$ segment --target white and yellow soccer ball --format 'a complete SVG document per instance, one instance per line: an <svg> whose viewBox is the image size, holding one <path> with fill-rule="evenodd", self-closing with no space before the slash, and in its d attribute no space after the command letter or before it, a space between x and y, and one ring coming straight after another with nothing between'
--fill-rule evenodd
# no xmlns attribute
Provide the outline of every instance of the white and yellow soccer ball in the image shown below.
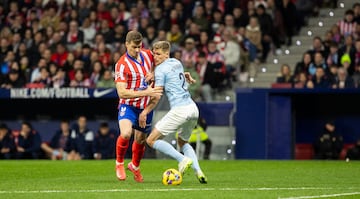
<svg viewBox="0 0 360 199"><path fill-rule="evenodd" d="M163 173L162 182L165 185L180 185L182 182L182 176L180 172L177 169L171 168L169 169L168 169Z"/></svg>

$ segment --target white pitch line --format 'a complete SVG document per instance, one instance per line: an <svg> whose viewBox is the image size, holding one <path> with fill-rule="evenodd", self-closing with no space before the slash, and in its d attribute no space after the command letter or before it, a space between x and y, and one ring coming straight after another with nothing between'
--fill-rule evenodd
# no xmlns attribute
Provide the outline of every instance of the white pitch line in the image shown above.
<svg viewBox="0 0 360 199"><path fill-rule="evenodd" d="M342 193L334 194L322 195L306 196L289 197L283 198L277 198L280 199L304 199L321 198L325 198L336 197L345 196L356 195L360 195L360 192L353 192L351 193Z"/></svg>
<svg viewBox="0 0 360 199"><path fill-rule="evenodd" d="M255 188L177 188L175 187L170 189L166 188L158 189L108 189L100 190L102 189L84 190L12 190L0 191L0 194L31 194L54 193L93 193L116 192L157 192L178 191L266 191L289 190L330 190L339 189L341 188L318 187L286 187L280 188L282 187L274 188L269 187ZM348 190L357 189L359 188L353 188L349 187L351 188L347 188ZM358 193L360 192L355 192L352 194L355 195L354 193ZM345 190L342 187L341 190ZM297 199L302 199L300 198L296 198ZM290 198L293 199L296 199L294 198ZM287 198L285 199L291 199Z"/></svg>

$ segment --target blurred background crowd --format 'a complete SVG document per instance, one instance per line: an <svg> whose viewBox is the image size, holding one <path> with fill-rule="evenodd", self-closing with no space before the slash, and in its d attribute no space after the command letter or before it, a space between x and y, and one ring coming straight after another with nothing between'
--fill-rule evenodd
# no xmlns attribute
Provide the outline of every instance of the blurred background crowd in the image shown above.
<svg viewBox="0 0 360 199"><path fill-rule="evenodd" d="M292 37L300 32L302 27L306 26L309 18L319 15L319 9L325 6L336 8L337 0L240 0L174 0L22 0L5 0L0 3L0 84L1 88L84 87L114 87L112 73L114 64L125 51L124 41L127 31L136 29L144 35L143 48L150 48L153 42L160 40L168 40L172 43L171 55L181 60L186 68L198 80L197 84L191 86L190 90L195 100L209 102L214 100L214 95L225 90L230 90L240 84L234 82L245 82L256 75L256 67L262 63L266 63L269 54L278 52L282 46L293 46ZM315 59L317 50L321 50L322 61L327 59L325 72L330 75L330 69L333 64L340 66L346 58L340 59L343 54L339 54L339 61L335 63L331 62L330 46L338 46L337 52L348 52L350 59L354 59L357 51L354 46L359 28L349 27L347 19L354 23L359 21L359 5L354 3L354 9L350 13L352 18L346 16L346 20L330 31L328 40L314 38L314 50L310 52L312 65L319 65L321 61ZM282 71L282 81L294 83L305 81L302 72L306 72L305 77L309 80L316 76L314 66L308 70L299 65L294 73L286 72L286 65ZM349 69L352 75L356 72L355 65L356 61L352 60ZM306 83L307 87L311 87L310 83Z"/></svg>

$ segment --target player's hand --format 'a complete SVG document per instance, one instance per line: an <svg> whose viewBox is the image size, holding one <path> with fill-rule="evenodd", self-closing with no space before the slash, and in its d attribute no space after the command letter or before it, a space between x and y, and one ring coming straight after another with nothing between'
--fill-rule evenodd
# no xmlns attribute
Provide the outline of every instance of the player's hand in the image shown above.
<svg viewBox="0 0 360 199"><path fill-rule="evenodd" d="M154 74L152 71L151 73L147 73L145 77L145 81L149 84L152 84L150 83L154 82Z"/></svg>
<svg viewBox="0 0 360 199"><path fill-rule="evenodd" d="M147 114L145 112L141 112L139 115L139 120L138 118L139 122L139 126L142 128L145 128L146 126Z"/></svg>
<svg viewBox="0 0 360 199"><path fill-rule="evenodd" d="M185 77L187 82L190 84L196 83L196 80L192 78L191 74L188 72L184 72Z"/></svg>
<svg viewBox="0 0 360 199"><path fill-rule="evenodd" d="M161 87L157 87L153 88L154 82L152 83L148 86L146 90L148 94L148 96L154 97L156 98L160 98L162 96L163 92L163 88Z"/></svg>

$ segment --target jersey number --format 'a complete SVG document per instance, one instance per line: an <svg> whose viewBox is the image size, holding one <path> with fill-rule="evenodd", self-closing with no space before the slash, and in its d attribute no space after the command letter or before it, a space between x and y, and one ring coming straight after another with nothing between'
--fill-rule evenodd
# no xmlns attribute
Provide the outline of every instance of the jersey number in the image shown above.
<svg viewBox="0 0 360 199"><path fill-rule="evenodd" d="M182 80L182 87L186 92L187 90L187 88L185 86L185 77L183 73L179 73L179 79Z"/></svg>

